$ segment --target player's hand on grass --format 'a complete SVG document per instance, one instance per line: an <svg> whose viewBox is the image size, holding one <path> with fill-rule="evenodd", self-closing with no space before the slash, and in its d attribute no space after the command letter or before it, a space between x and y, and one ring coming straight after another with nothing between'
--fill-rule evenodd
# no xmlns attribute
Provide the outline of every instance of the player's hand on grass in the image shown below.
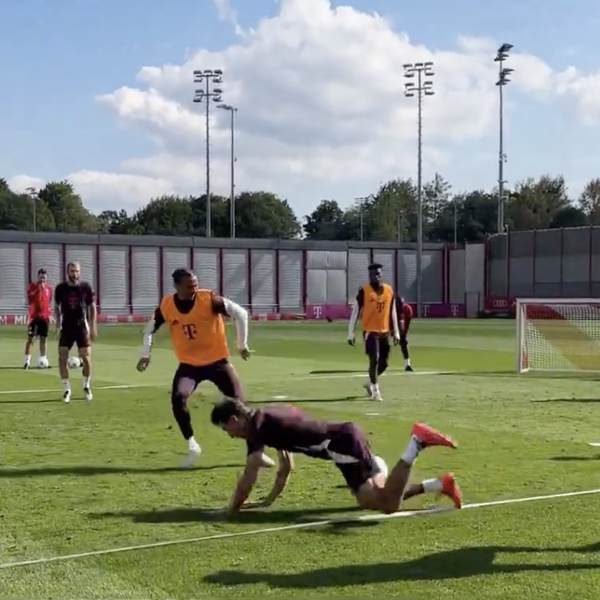
<svg viewBox="0 0 600 600"><path fill-rule="evenodd" d="M139 372L141 372L145 371L148 367L150 363L150 357L141 357L138 362L136 367Z"/></svg>

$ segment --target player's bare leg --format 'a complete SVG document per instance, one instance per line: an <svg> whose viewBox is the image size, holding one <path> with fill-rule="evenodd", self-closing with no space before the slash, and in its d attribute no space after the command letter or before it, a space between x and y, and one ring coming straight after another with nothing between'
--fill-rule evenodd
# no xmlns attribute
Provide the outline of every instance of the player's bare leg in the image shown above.
<svg viewBox="0 0 600 600"><path fill-rule="evenodd" d="M405 371L412 372L413 370L410 359L407 336L404 333L400 338L400 346L402 354L404 359L405 367Z"/></svg>
<svg viewBox="0 0 600 600"><path fill-rule="evenodd" d="M31 351L34 341L34 336L28 336L25 347L25 356L23 368L25 369L29 369L31 365Z"/></svg>
<svg viewBox="0 0 600 600"><path fill-rule="evenodd" d="M39 347L40 357L47 357L47 338L45 337L40 336L39 339Z"/></svg>
<svg viewBox="0 0 600 600"><path fill-rule="evenodd" d="M79 348L79 355L82 362L83 390L85 397L88 402L92 401L93 397L91 389L91 376L92 372L91 355L91 346Z"/></svg>
<svg viewBox="0 0 600 600"><path fill-rule="evenodd" d="M63 387L63 400L65 403L69 403L71 398L71 388L69 379L68 360L70 348L61 346L58 347L58 362L59 372Z"/></svg>
<svg viewBox="0 0 600 600"><path fill-rule="evenodd" d="M393 468L384 483L377 480L377 476L373 477L360 487L355 496L360 506L366 509L379 511L388 514L395 512L399 509L407 491L414 495L418 488L407 488L413 464L421 451L428 447L436 446L457 447L455 443L443 434L422 423L415 423L410 441L402 457Z"/></svg>

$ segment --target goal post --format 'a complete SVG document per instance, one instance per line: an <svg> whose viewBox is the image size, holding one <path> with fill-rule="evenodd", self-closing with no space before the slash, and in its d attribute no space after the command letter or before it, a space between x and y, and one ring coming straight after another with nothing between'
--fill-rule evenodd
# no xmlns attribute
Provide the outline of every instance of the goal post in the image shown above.
<svg viewBox="0 0 600 600"><path fill-rule="evenodd" d="M600 371L600 298L579 298L575 299L563 298L550 299L544 298L524 298L516 300L516 347L517 371L521 373L532 371L574 372L579 371Z"/></svg>

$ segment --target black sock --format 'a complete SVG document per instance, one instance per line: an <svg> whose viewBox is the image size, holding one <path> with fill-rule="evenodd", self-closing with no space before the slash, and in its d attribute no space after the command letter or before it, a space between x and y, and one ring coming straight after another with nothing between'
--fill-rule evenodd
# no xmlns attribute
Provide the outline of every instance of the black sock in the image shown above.
<svg viewBox="0 0 600 600"><path fill-rule="evenodd" d="M172 406L173 414L183 436L187 441L194 436L191 420L191 416L189 411L183 398L179 395L172 398Z"/></svg>

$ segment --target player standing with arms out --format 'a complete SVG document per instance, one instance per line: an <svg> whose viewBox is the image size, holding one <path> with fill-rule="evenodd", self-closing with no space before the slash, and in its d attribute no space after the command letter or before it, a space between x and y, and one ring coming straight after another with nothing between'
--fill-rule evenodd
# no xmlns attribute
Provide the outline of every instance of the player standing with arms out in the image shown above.
<svg viewBox="0 0 600 600"><path fill-rule="evenodd" d="M360 315L366 352L369 359L369 381L364 385L370 398L376 401L383 401L379 387L379 376L384 373L388 366L390 350L390 336L393 336L394 345L400 342L400 336L396 308L395 295L391 286L382 282L382 264L374 263L368 267L369 283L359 289L353 309L349 324L348 337L348 344L355 346L355 330L357 321Z"/></svg>
<svg viewBox="0 0 600 600"><path fill-rule="evenodd" d="M235 400L226 400L212 408L211 422L234 438L241 438L247 440L248 452L245 470L238 483L229 507L229 513L234 516L240 509L270 506L285 489L291 470L292 453L298 452L310 457L332 461L341 472L347 485L361 508L389 514L397 511L403 500L425 493L439 493L451 498L456 508L462 508L462 493L451 472L440 478L425 480L421 483L407 487L412 467L420 452L426 448L436 446L456 448L457 444L444 435L422 423L414 423L411 438L402 456L388 475L386 462L372 453L369 442L361 428L353 422L319 421L304 415L300 409L291 407L253 409ZM271 493L260 503L246 504L257 478L265 446L278 450L279 468Z"/></svg>
<svg viewBox="0 0 600 600"><path fill-rule="evenodd" d="M248 345L248 312L236 303L209 290L198 288L197 278L190 270L181 268L174 271L172 277L176 293L164 297L145 328L142 354L137 365L137 371L145 371L149 365L154 335L165 322L169 328L174 352L180 363L173 378L171 397L173 414L183 436L188 443L189 452L187 466L191 466L202 450L194 436L189 408L187 402L197 387L204 381L211 381L225 397L245 400L240 381L234 368L229 362L229 350L223 317L230 317L235 321L238 349L242 358L246 361L251 355ZM269 459L265 466L273 466L274 462Z"/></svg>
<svg viewBox="0 0 600 600"><path fill-rule="evenodd" d="M404 301L403 297L397 297L397 314L399 318L400 337L399 344L403 355L405 366L405 371L409 372L413 372L408 347L408 332L413 315L413 311L410 305Z"/></svg>
<svg viewBox="0 0 600 600"><path fill-rule="evenodd" d="M67 279L57 286L55 292L55 317L58 336L59 369L63 387L63 399L67 404L71 400L71 388L69 378L68 359L71 348L76 344L83 364L83 390L87 401L91 401L93 397L91 390L91 342L97 338L97 311L95 294L90 284L80 279L81 271L79 263L73 261L67 265Z"/></svg>
<svg viewBox="0 0 600 600"><path fill-rule="evenodd" d="M34 342L35 338L39 338L40 359L47 361L47 340L49 329L49 323L51 315L52 295L52 288L47 282L47 273L45 269L41 268L37 274L37 282L31 282L28 287L27 292L27 296L29 305L27 342L25 348L25 355L24 368L29 369L31 365L31 349Z"/></svg>

